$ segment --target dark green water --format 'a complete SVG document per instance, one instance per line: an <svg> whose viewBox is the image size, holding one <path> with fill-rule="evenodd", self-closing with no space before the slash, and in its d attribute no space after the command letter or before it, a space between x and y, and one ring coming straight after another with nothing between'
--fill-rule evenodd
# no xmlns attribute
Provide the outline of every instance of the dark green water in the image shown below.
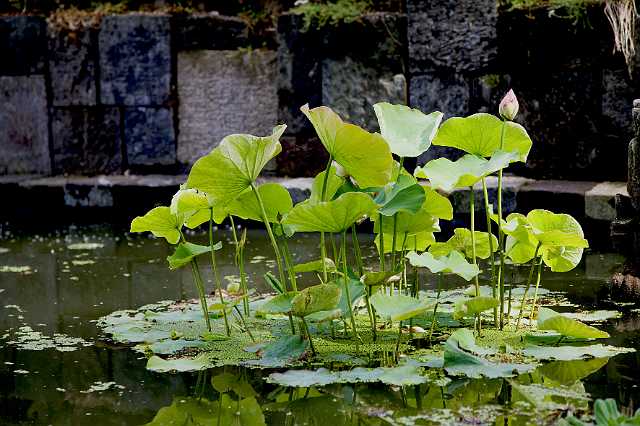
<svg viewBox="0 0 640 426"><path fill-rule="evenodd" d="M25 325L50 337L57 333L84 339L87 346L77 345L74 351L61 351L55 348L36 350L21 349L0 338L0 425L132 425L149 423L160 409L194 395L196 384L206 383L223 369L197 374L157 374L145 370L146 359L128 348L113 345L98 333L94 320L113 311L169 299L196 296L189 271L169 272L164 260L170 251L164 241L92 229L42 237L5 238L0 244L0 276L0 336ZM267 372L228 368L226 371L245 376L258 392L263 413L268 425L358 425L427 424L437 416L454 424L481 424L508 421L498 415L508 411L510 424L543 423L551 420L538 418L525 411L518 411L506 380L456 380L446 387L423 386L419 389L401 389L380 385L332 386L308 391L283 389L263 382ZM613 272L619 269L623 259L615 254L587 253L581 265L568 274L545 273L543 284L548 289L566 291L569 301L587 309L622 309L624 315L601 326L613 336L604 343L640 349L640 315L633 305L620 306L610 301L606 283ZM640 356L637 352L617 356L583 381L586 390L595 398L611 397L619 400L624 407L636 409L640 398ZM259 291L267 291L261 275L272 267L271 252L264 235L257 230L249 234L246 258L253 285ZM297 263L317 257L317 240L311 236L297 234L289 247ZM237 275L232 259L232 246L227 243L221 252L221 276ZM99 247L91 249L71 249L73 243L99 243ZM217 396L210 386L204 386L203 399L217 400ZM455 416L447 416L444 408L456 410ZM363 246L371 246L369 238L362 236ZM371 261L375 254L370 250L364 253ZM90 390L105 383L106 390ZM206 424L217 424L215 418Z"/></svg>

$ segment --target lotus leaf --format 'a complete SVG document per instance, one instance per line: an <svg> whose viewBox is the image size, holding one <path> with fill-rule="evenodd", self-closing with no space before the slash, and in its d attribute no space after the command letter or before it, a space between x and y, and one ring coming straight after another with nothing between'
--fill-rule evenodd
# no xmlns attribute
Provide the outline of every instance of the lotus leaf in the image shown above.
<svg viewBox="0 0 640 426"><path fill-rule="evenodd" d="M411 108L405 105L396 105L384 102L374 104L374 110L376 114L382 136L388 143L392 152L401 157L416 157L428 150L442 120L443 114L438 111L431 113L427 115L416 109Z"/></svg>
<svg viewBox="0 0 640 426"><path fill-rule="evenodd" d="M383 292L376 292L370 299L371 303L381 317L386 320L393 321L400 321L408 319L420 314L433 307L429 302L405 295L400 294L392 295L388 295Z"/></svg>
<svg viewBox="0 0 640 426"><path fill-rule="evenodd" d="M175 215L171 213L170 208L165 206L152 209L143 216L136 217L131 224L130 232L152 232L153 235L157 237L163 237L171 244L176 244L180 239L180 225Z"/></svg>
<svg viewBox="0 0 640 426"><path fill-rule="evenodd" d="M468 281L480 273L479 269L477 265L469 263L461 253L455 250L450 252L447 256L436 257L432 254L427 252L419 255L415 252L411 252L406 255L410 262L413 266L424 267L428 268L433 273L452 273L462 277Z"/></svg>

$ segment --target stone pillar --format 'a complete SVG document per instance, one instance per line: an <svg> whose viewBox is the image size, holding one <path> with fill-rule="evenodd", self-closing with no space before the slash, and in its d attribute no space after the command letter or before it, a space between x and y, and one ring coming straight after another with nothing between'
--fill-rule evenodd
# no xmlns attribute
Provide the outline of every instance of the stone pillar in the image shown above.
<svg viewBox="0 0 640 426"><path fill-rule="evenodd" d="M638 211L640 211L640 147L639 143L640 139L640 98L633 101L632 119L633 121L633 129L634 137L629 144L628 151L628 173L627 190L633 206Z"/></svg>

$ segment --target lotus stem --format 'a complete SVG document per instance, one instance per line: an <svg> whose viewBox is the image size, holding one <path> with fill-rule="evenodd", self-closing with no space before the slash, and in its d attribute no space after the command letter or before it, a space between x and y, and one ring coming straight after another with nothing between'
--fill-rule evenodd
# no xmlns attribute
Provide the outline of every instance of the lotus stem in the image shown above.
<svg viewBox="0 0 640 426"><path fill-rule="evenodd" d="M283 233L283 237L280 239L282 243L282 251L284 255L285 266L286 266L288 272L291 285L294 292L297 292L297 280L295 275L295 271L293 269L293 264L291 255L289 249L286 236L284 236L284 229L282 229Z"/></svg>
<svg viewBox="0 0 640 426"><path fill-rule="evenodd" d="M477 266L476 251L475 226L475 192L472 184L470 187L470 225L471 231L472 253L472 263ZM476 297L480 296L480 292L479 279L477 274L474 278L475 282L475 293ZM481 318L480 313L476 314L477 325L477 329L479 336L481 333Z"/></svg>
<svg viewBox="0 0 640 426"><path fill-rule="evenodd" d="M209 315L205 292L204 287L197 263L194 258L191 262L192 272L199 296L201 306L205 319L205 323L208 331L211 332L212 330Z"/></svg>
<svg viewBox="0 0 640 426"><path fill-rule="evenodd" d="M392 247L392 255L391 260L392 258L391 265L394 270L396 266L395 259L396 261L396 241L397 237L396 233L397 227L397 213L394 213L393 218L393 224ZM401 177L401 172L403 167L404 157L399 157L399 161L398 173L395 180L396 184L399 180L400 175Z"/></svg>
<svg viewBox="0 0 640 426"><path fill-rule="evenodd" d="M436 305L435 303L432 319L428 340L431 341L433 332L436 324L437 322L437 311L439 304L439 300L441 293L442 288L443 274L439 272L437 282L437 288Z"/></svg>
<svg viewBox="0 0 640 426"><path fill-rule="evenodd" d="M541 257L538 264L537 276L536 285L534 294L534 298L532 304L531 312L530 316L530 320L534 320L533 319L535 315L535 311L538 293L539 285L541 281L542 265L543 261Z"/></svg>
<svg viewBox="0 0 640 426"><path fill-rule="evenodd" d="M518 317L516 325L516 330L519 329L520 323L525 309L526 299L527 294L532 282L534 270L536 265L537 257L540 246L540 242L536 248L532 261L527 282L522 299L520 307L520 311Z"/></svg>
<svg viewBox="0 0 640 426"><path fill-rule="evenodd" d="M350 316L351 324L353 331L353 335L356 340L356 349L360 338L357 332L355 317L352 306L348 281L347 265L346 256L342 256L343 266L343 279L347 301L348 308ZM342 248L344 253L346 253L346 230L342 230Z"/></svg>
<svg viewBox="0 0 640 426"><path fill-rule="evenodd" d="M255 342L255 339L250 330L250 329L247 324L244 317L236 305L234 308L238 314L245 330L253 342Z"/></svg>
<svg viewBox="0 0 640 426"><path fill-rule="evenodd" d="M385 256L384 243L383 220L383 215L379 213L378 217L379 223L379 253L380 261L380 271L383 272L385 271Z"/></svg>
<svg viewBox="0 0 640 426"><path fill-rule="evenodd" d="M301 317L302 323L306 334L309 340L310 346L313 356L314 356L318 355L315 349L310 331L307 323L304 317Z"/></svg>
<svg viewBox="0 0 640 426"><path fill-rule="evenodd" d="M359 275L360 276L364 275L364 270L362 256L356 229L355 222L351 227L352 239L353 249L355 257Z"/></svg>
<svg viewBox="0 0 640 426"><path fill-rule="evenodd" d="M234 243L236 247L236 253L235 260L239 270L241 285L242 290L245 296L243 299L243 307L245 315L250 316L248 294L248 289L245 271L244 268L244 242L246 239L246 229L244 232L244 236L240 242L237 236L234 220L232 215L229 215Z"/></svg>
<svg viewBox="0 0 640 426"><path fill-rule="evenodd" d="M498 237L500 261L498 276L498 285L500 293L500 323L499 327L501 331L504 327L504 268L505 264L504 251L504 237L502 227L503 214L502 205L502 187L503 169L501 168L498 172L497 205L498 203ZM500 140L500 149L504 149L504 138L506 127L506 120L503 119Z"/></svg>
<svg viewBox="0 0 640 426"><path fill-rule="evenodd" d="M326 283L328 279L326 266L325 262L326 256L325 233L321 231L320 236L320 247L322 260L323 274L323 281ZM330 171L333 158L330 154L327 165L325 169L325 173L322 186L321 195L321 201L325 201L326 193L328 178Z"/></svg>
<svg viewBox="0 0 640 426"><path fill-rule="evenodd" d="M399 350L402 334L402 321L399 321L398 332L398 334L395 349L394 358L396 365L398 361L398 359Z"/></svg>
<svg viewBox="0 0 640 426"><path fill-rule="evenodd" d="M491 272L492 293L492 297L497 298L498 292L495 271L495 262L494 249L491 228L492 230L490 213L488 192L485 178L483 176L482 181L484 200L484 204L486 216L487 228L489 243L490 252ZM493 308L494 321L494 325L498 328L498 307Z"/></svg>
<svg viewBox="0 0 640 426"><path fill-rule="evenodd" d="M225 329L227 336L231 336L231 330L229 326L224 299L222 292L221 283L217 268L217 264L216 259L214 245L213 222L213 209L210 209L209 228L209 240L211 252L212 271L214 276L214 280L219 297L222 308L222 312L224 320L225 325Z"/></svg>

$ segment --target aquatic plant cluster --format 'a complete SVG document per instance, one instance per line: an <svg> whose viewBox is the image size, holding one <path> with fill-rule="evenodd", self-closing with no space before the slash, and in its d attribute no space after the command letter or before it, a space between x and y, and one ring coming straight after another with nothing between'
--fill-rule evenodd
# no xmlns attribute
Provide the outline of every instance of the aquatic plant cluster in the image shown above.
<svg viewBox="0 0 640 426"><path fill-rule="evenodd" d="M282 149L279 139L287 126L278 125L268 137L239 134L227 136L209 153L195 162L187 179L168 206L157 207L132 221L131 232L151 232L176 247L167 259L170 269L190 267L199 297L198 306L189 303L159 304L132 311L120 311L102 319L100 325L118 341L139 344L136 348L150 356L147 368L157 371L188 371L223 365L241 365L253 367L327 366L329 362L358 366L366 355L380 367L348 370L291 370L269 376L270 382L301 387L350 382L380 382L399 386L448 381L447 376L488 377L512 377L533 371L541 360L603 359L629 350L589 342L609 335L577 318L539 306L542 267L560 273L576 268L588 243L579 223L570 215L541 210L503 215L502 173L513 162L525 162L533 143L524 128L514 120L518 112L518 100L511 90L499 105L499 116L483 113L443 120L442 112L426 114L406 106L379 102L374 107L381 133L372 133L346 122L328 107L302 108L330 157L325 170L314 178L309 199L294 205L288 190L278 183L259 183L260 172ZM277 271L263 276L276 294L261 297L251 290L244 264L245 230L239 233L233 218L263 222L272 247ZM240 280L223 290L215 258L223 243L216 240L217 224L230 221ZM456 228L449 239L436 238L442 220L453 220L453 207L446 194L458 188L469 188L469 228ZM299 232L320 233L319 259L295 265L287 242ZM437 158L411 172L404 167L404 159L422 155L433 145L457 148L465 153L457 161ZM363 260L356 226L365 221L372 221L378 260L373 271ZM507 265L529 265L524 289L506 280ZM198 261L202 255L211 257L215 299L210 298ZM209 245L188 242L184 230L202 226L208 227ZM421 289L419 271L424 269L437 276L437 291ZM454 275L473 284L466 291L446 290L444 284ZM296 276L303 273L315 274L319 283L299 290ZM490 202L487 180L497 175L496 206ZM476 230L477 212L484 210L484 231ZM475 188L481 189L482 199L477 202ZM481 276L480 260L489 270Z"/></svg>

